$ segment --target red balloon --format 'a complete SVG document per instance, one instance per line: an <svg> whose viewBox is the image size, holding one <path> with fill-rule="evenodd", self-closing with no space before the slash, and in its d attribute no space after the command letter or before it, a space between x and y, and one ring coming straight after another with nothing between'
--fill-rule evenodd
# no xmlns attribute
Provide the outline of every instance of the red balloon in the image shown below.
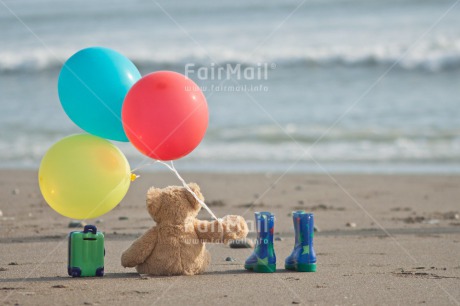
<svg viewBox="0 0 460 306"><path fill-rule="evenodd" d="M206 99L199 87L190 79L179 73L168 71L159 71L145 76L132 86L125 98L122 110L123 127L128 138L135 147L142 153L154 159L166 161L178 159L188 154L196 148L204 136L208 125L208 109Z"/></svg>

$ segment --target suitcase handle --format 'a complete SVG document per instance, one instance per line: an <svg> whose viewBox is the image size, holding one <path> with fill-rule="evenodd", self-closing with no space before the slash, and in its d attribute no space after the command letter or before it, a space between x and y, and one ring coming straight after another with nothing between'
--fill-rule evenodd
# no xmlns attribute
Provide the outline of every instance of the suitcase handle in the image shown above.
<svg viewBox="0 0 460 306"><path fill-rule="evenodd" d="M83 233L93 232L91 233L95 234L97 233L97 229L96 226L92 225L86 225L84 228Z"/></svg>

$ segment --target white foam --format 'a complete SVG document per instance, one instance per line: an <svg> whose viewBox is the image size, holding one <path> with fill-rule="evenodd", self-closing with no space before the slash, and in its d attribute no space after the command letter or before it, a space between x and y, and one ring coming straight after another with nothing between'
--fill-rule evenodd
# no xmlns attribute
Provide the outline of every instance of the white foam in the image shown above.
<svg viewBox="0 0 460 306"><path fill-rule="evenodd" d="M159 66L182 66L188 63L207 65L213 62L220 63L240 63L252 65L262 62L268 62L286 66L313 65L331 66L335 65L360 66L388 65L398 61L397 67L409 70L420 69L435 71L460 67L460 40L450 40L443 37L439 37L421 43L410 49L410 45L401 43L372 45L338 45L311 47L302 47L268 48L253 54L252 50L238 49L225 49L219 46L210 45L207 50L197 47L193 49L173 48L166 48L153 51L145 45L129 51L125 54L140 67L152 65ZM25 52L7 51L0 52L0 72L39 71L53 69L59 69L64 61L76 51L69 48L54 48L52 52L42 48Z"/></svg>

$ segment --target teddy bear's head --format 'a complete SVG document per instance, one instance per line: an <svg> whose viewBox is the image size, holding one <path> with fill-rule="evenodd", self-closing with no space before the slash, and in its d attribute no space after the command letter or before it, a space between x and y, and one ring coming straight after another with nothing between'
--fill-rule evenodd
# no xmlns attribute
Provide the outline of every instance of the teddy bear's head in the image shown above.
<svg viewBox="0 0 460 306"><path fill-rule="evenodd" d="M163 189L152 187L147 191L147 210L157 224L163 223L164 224L181 224L187 219L196 217L201 208L201 205L190 192L183 187L174 186L170 186ZM194 183L187 184L191 189L200 199L204 201L204 197L201 193L198 185Z"/></svg>

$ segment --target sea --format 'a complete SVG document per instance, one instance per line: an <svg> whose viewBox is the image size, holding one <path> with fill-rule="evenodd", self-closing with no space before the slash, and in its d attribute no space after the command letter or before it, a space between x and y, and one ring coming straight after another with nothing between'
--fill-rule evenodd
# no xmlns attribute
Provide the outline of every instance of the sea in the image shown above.
<svg viewBox="0 0 460 306"><path fill-rule="evenodd" d="M64 113L57 94L57 79L64 61L80 49L92 46L102 46L114 49L131 59L143 75L160 70L171 70L186 74L197 83L206 96L210 113L208 130L201 144L189 155L175 162L179 171L293 173L460 174L460 2L453 0L242 0L225 1L83 0L0 0L0 169L38 169L42 157L53 143L68 135L82 132ZM153 162L126 143L114 142L129 159L132 169ZM156 164L143 168L147 171L162 171L162 165Z"/></svg>

